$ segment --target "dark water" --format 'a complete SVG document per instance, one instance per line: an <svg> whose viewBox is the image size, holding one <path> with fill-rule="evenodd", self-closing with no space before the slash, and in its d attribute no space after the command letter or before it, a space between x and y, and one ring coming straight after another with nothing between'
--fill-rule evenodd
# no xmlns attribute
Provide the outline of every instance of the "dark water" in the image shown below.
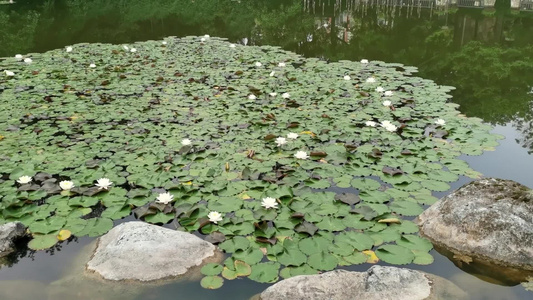
<svg viewBox="0 0 533 300"><path fill-rule="evenodd" d="M20 0L14 4L0 5L0 57L33 52L41 52L82 42L126 43L170 36L205 35L225 37L232 41L254 45L276 45L309 57L320 57L331 60L359 60L363 58L402 63L419 67L419 76L431 79L440 84L458 87L452 100L461 105L460 111L468 116L481 118L486 122L495 125L494 131L507 137L495 151L476 157L463 157L473 168L486 176L511 179L533 188L533 158L530 154L533 150L533 118L531 108L533 97L533 12L515 11L508 8L506 1L497 1L496 8L482 10L448 7L425 9L387 5L390 1L370 1L370 6L359 1L263 0L91 0ZM16 280L32 280L47 284L60 278L81 248L92 240L83 238L50 252L26 253L13 266L0 268L0 282L9 285ZM435 262L429 266L411 266L449 279L469 293L474 300L531 299L533 295L520 286L506 287L488 283L460 270L446 258L434 252ZM269 286L243 279L224 282L222 289L211 291L202 289L197 282L172 284L151 289L136 295L137 299L246 299ZM452 188L457 188L471 179L461 178ZM368 264L349 268L361 271L368 269ZM448 193L437 193L438 198ZM24 285L32 288L32 283Z"/></svg>

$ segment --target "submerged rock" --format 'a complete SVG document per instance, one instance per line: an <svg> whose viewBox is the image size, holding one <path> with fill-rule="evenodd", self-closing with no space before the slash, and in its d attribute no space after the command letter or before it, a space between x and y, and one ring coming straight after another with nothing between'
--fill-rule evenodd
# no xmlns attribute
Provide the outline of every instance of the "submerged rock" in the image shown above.
<svg viewBox="0 0 533 300"><path fill-rule="evenodd" d="M22 223L18 222L11 222L0 226L0 258L5 256L9 254L14 251L14 241L19 238L23 237L25 235L26 227Z"/></svg>
<svg viewBox="0 0 533 300"><path fill-rule="evenodd" d="M46 288L45 284L41 282L32 280L0 280L0 299L18 300L39 299L48 299L48 297L44 296Z"/></svg>
<svg viewBox="0 0 533 300"><path fill-rule="evenodd" d="M512 274L517 274L516 270L524 270L524 278L533 268L533 194L530 189L518 183L508 180L489 178L471 182L438 201L418 217L417 222L420 227L420 233L430 239L437 249L442 248L452 253L454 257L467 264L479 262L488 265L493 264L513 268Z"/></svg>
<svg viewBox="0 0 533 300"><path fill-rule="evenodd" d="M87 270L95 272L107 280L127 280L150 281L169 278L184 274L190 269L209 261L209 257L216 257L217 251L215 246L191 234L141 222L127 222L115 227L105 235L99 238L97 247L92 258L87 264Z"/></svg>
<svg viewBox="0 0 533 300"><path fill-rule="evenodd" d="M260 294L259 298L263 300L283 300L287 299L296 300L332 299L341 300L363 300L404 299L408 300L437 299L441 300L452 299L456 300L468 299L467 294L452 283L444 278L418 271L402 268L378 266L374 266L365 272L353 272L342 270L337 270L317 275L306 275L296 276L279 282L268 288Z"/></svg>

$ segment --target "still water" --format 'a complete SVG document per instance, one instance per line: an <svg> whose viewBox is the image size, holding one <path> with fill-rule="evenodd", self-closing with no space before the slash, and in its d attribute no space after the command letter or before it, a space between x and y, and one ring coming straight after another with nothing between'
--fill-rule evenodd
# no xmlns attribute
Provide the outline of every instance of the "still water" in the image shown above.
<svg viewBox="0 0 533 300"><path fill-rule="evenodd" d="M510 10L506 1L497 1L496 8L475 9L446 6L425 8L393 5L397 1L373 0L365 2L356 0L341 1L285 0L78 0L20 0L13 4L0 5L0 57L49 50L83 42L125 43L171 36L205 35L225 37L234 42L250 45L276 45L309 57L320 57L331 61L368 59L402 63L419 67L419 76L431 79L440 84L458 87L452 100L461 105L460 111L470 117L478 117L495 126L494 132L506 137L495 150L476 157L463 157L476 170L487 176L514 180L533 188L533 155L533 115L531 111L533 96L533 11ZM8 299L45 299L43 290L50 283L62 278L82 248L92 242L91 238L81 238L51 252L19 253L18 261L10 267L5 266L0 269L0 290L15 289ZM73 299L246 299L269 286L245 279L226 281L221 289L214 291L202 289L198 282L170 284L128 294L111 293L102 298L82 298L88 294L69 296ZM520 286L508 287L492 284L460 270L445 257L434 251L435 261L431 266L410 266L449 279L469 293L474 300L531 299L533 295ZM462 178L451 187L456 189L472 179ZM348 268L364 272L370 265L365 264ZM448 193L437 193L440 198Z"/></svg>

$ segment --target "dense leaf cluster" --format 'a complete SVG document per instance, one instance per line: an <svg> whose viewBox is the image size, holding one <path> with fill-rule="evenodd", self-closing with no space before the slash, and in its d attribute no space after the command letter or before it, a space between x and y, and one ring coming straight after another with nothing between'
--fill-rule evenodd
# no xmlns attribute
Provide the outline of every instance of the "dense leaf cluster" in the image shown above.
<svg viewBox="0 0 533 300"><path fill-rule="evenodd" d="M99 236L113 227L113 221L132 214L150 223L171 223L181 230L198 231L232 256L220 267L205 268L204 287L220 286L219 272L228 280L242 275L261 282L275 282L279 275L286 277L333 269L340 265L358 264L379 259L394 264L431 263L430 243L416 235L418 228L408 219L421 213L424 205L437 201L431 191L446 191L462 175L473 177L480 175L456 157L462 154L477 155L494 147L499 137L489 133L490 127L479 120L462 116L448 100L451 87L439 86L429 80L411 76L416 68L374 61L367 63L344 61L329 63L316 59L307 59L275 47L232 47L224 40L206 37L186 37L136 43L131 45L73 44L71 53L63 49L32 55L32 64L9 57L0 62L0 69L12 71L15 76L0 75L0 174L0 223L18 220L29 226L34 239L30 246L36 249L46 248L69 236ZM268 196L278 200L278 208L264 209L260 201ZM109 190L95 188L98 178L108 178L114 183ZM157 203L156 196L165 192L172 194L175 200L167 204ZM75 188L63 192L57 183L63 180L73 180ZM210 211L222 212L223 219L215 224L206 217ZM286 137L291 132L299 135L281 146L276 143L276 137ZM32 176L32 182L23 184L15 182L21 176ZM306 160L295 157L298 150L310 156ZM182 145L182 139L190 139L191 145ZM380 92L378 86L393 94Z"/></svg>

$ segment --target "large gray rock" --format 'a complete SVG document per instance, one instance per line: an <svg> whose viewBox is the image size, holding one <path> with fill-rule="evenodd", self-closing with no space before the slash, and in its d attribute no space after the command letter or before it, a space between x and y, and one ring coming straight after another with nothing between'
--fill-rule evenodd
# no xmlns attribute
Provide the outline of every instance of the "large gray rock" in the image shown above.
<svg viewBox="0 0 533 300"><path fill-rule="evenodd" d="M321 300L325 299L332 300L384 300L388 299L401 300L420 300L424 299L455 300L468 299L466 293L450 282L437 276L413 270L393 267L374 266L366 272L353 272L342 270L337 270L317 275L306 275L296 276L279 282L268 288L260 294L259 298L263 300Z"/></svg>
<svg viewBox="0 0 533 300"><path fill-rule="evenodd" d="M148 224L144 222L128 222L115 227L105 235L99 238L98 245L92 258L87 264L87 270L95 272L107 280L126 280L149 281L169 278L184 274L190 269L201 264L217 254L215 246L191 234Z"/></svg>
<svg viewBox="0 0 533 300"><path fill-rule="evenodd" d="M25 236L26 227L22 223L18 222L11 222L0 226L0 258L5 256L14 251L14 241L19 238Z"/></svg>
<svg viewBox="0 0 533 300"><path fill-rule="evenodd" d="M477 260L489 263L531 271L533 266L533 196L530 189L516 182L501 179L487 178L470 183L438 201L418 217L417 222L420 227L420 232L434 243L437 248L443 248L454 253L455 257L460 257L467 263L472 260Z"/></svg>

